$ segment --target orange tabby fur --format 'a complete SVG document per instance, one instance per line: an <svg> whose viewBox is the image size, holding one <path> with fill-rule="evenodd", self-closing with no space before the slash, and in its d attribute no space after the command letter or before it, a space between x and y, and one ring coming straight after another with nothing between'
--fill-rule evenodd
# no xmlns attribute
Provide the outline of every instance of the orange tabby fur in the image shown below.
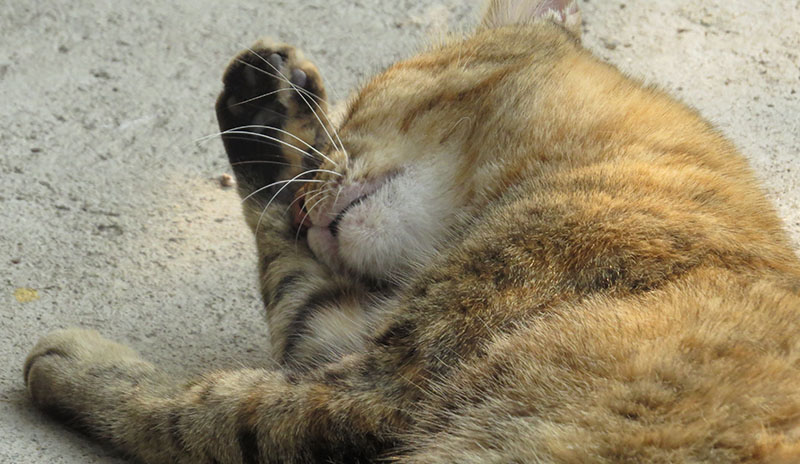
<svg viewBox="0 0 800 464"><path fill-rule="evenodd" d="M251 369L210 374L182 384L125 348L83 330L62 331L42 339L26 362L26 381L36 404L78 418L92 433L147 462L376 462L386 459L412 463L800 462L800 264L744 157L698 114L659 90L644 86L587 53L575 36L573 2L500 0L491 2L483 25L469 37L448 41L387 69L360 90L338 122L316 119L294 92L282 92L269 103L272 114L284 108L288 116L274 121L331 158L311 164L289 149L231 137L251 116L235 104L247 98L248 67L272 74L264 89L291 87L273 75L282 69L325 112L324 92L315 69L290 47L263 41L231 63L216 110L245 201L245 215L257 238L263 293L281 371ZM286 204L316 195L320 203L306 204L309 246L295 246ZM283 199L276 188L259 191L260 186L315 168L316 181ZM326 224L341 208L338 195L353 186L375 184L375 194L346 202L353 209L335 219L338 229ZM421 227L437 238L430 243L402 242ZM293 165L279 168L242 163L276 157ZM326 257L321 238L329 227L338 251ZM399 195L422 205L409 214L391 200ZM374 240L360 249L346 248L351 236ZM442 201L434 221L412 222ZM413 250L382 248L387 240L412 244ZM296 139L282 132L265 132L298 146ZM398 222L391 229L365 212ZM509 21L506 9L530 14ZM335 127L342 143L324 134Z"/></svg>

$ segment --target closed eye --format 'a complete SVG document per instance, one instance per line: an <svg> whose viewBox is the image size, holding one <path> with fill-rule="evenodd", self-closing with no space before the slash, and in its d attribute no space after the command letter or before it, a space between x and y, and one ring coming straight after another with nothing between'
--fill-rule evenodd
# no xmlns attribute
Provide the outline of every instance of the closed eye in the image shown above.
<svg viewBox="0 0 800 464"><path fill-rule="evenodd" d="M334 219L328 226L331 233L335 238L338 235L339 225L345 214L352 208L356 206L369 196L369 194L359 197L347 206L341 211L337 215Z"/></svg>

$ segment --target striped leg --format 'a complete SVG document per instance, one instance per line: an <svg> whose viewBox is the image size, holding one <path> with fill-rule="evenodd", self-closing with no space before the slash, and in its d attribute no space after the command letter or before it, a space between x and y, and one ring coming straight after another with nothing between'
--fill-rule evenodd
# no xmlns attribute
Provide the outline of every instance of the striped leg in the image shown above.
<svg viewBox="0 0 800 464"><path fill-rule="evenodd" d="M408 426L408 418L401 411L407 407L411 390L395 385L390 393L378 385L390 385L389 379L377 381L383 371L375 366L397 363L361 354L301 378L274 371L247 369L209 374L187 383L182 383L148 363L128 348L103 338L93 331L73 329L55 332L42 339L32 351L25 365L25 380L34 402L40 407L80 426L86 432L147 463L236 464L265 463L370 462L393 446L393 433Z"/></svg>
<svg viewBox="0 0 800 464"><path fill-rule="evenodd" d="M305 170L317 167L329 145L327 134L331 131L325 113L327 109L326 95L322 79L316 67L302 56L301 52L288 45L261 40L235 57L230 63L223 76L224 87L216 102L216 113L226 151L235 174L241 196L268 201L280 189L282 194L274 199L280 202L288 202L295 190L294 185L282 190L283 183L270 188L263 188L281 180L290 179ZM248 221L255 219L248 215Z"/></svg>
<svg viewBox="0 0 800 464"><path fill-rule="evenodd" d="M367 338L380 318L382 305L375 304L375 291L370 291L366 284L348 275L338 274L316 260L304 242L298 242L295 238L296 232L289 226L284 210L280 208L271 208L264 213L262 224L268 223L267 232L257 236L260 266L262 298L265 304L274 358L287 367L298 370L307 370L336 360L346 354L362 351Z"/></svg>
<svg viewBox="0 0 800 464"><path fill-rule="evenodd" d="M245 218L255 234L259 253L262 295L266 307L274 357L286 366L305 369L326 363L347 353L359 350L375 312L366 306L367 292L363 285L350 276L336 275L314 258L299 233L292 227L289 213L296 186L310 180L311 175L302 176L288 185L284 182L318 166L330 144L324 86L316 67L290 46L261 40L250 49L239 54L230 64L223 77L224 89L218 98L216 110L224 144L236 176L240 194L244 200Z"/></svg>

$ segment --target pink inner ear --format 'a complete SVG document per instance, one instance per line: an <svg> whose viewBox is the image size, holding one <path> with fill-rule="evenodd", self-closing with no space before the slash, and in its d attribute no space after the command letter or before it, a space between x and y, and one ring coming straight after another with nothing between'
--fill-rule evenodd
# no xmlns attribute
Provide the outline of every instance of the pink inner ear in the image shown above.
<svg viewBox="0 0 800 464"><path fill-rule="evenodd" d="M564 18L568 12L564 11L573 0L543 0L537 7L533 15L539 17L543 16L547 14L549 10L552 10L560 13L562 18Z"/></svg>
<svg viewBox="0 0 800 464"><path fill-rule="evenodd" d="M580 11L578 5L577 0L542 0L536 8L533 14L534 17L541 17L558 22L574 32L579 34L580 30Z"/></svg>
<svg viewBox="0 0 800 464"><path fill-rule="evenodd" d="M579 37L580 31L581 18L577 0L492 0L482 25L491 28L510 25L532 23L538 20L549 20L561 24Z"/></svg>

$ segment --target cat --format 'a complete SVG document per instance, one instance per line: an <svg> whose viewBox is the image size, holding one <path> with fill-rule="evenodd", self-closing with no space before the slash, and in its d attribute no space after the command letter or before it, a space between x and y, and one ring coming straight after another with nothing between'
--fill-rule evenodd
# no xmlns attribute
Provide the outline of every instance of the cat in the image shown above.
<svg viewBox="0 0 800 464"><path fill-rule="evenodd" d="M395 461L408 463L764 462L800 462L800 261L742 154L695 111L594 57L580 45L580 12L574 0L491 0L479 25L468 36L447 40L394 65L368 82L340 109L329 107L319 70L294 47L264 39L238 55L227 68L216 108L222 138L258 249L260 280L274 356L282 368L230 370L184 380L147 362L132 350L85 329L59 330L41 339L24 364L24 378L34 404L147 463L343 463Z"/></svg>

